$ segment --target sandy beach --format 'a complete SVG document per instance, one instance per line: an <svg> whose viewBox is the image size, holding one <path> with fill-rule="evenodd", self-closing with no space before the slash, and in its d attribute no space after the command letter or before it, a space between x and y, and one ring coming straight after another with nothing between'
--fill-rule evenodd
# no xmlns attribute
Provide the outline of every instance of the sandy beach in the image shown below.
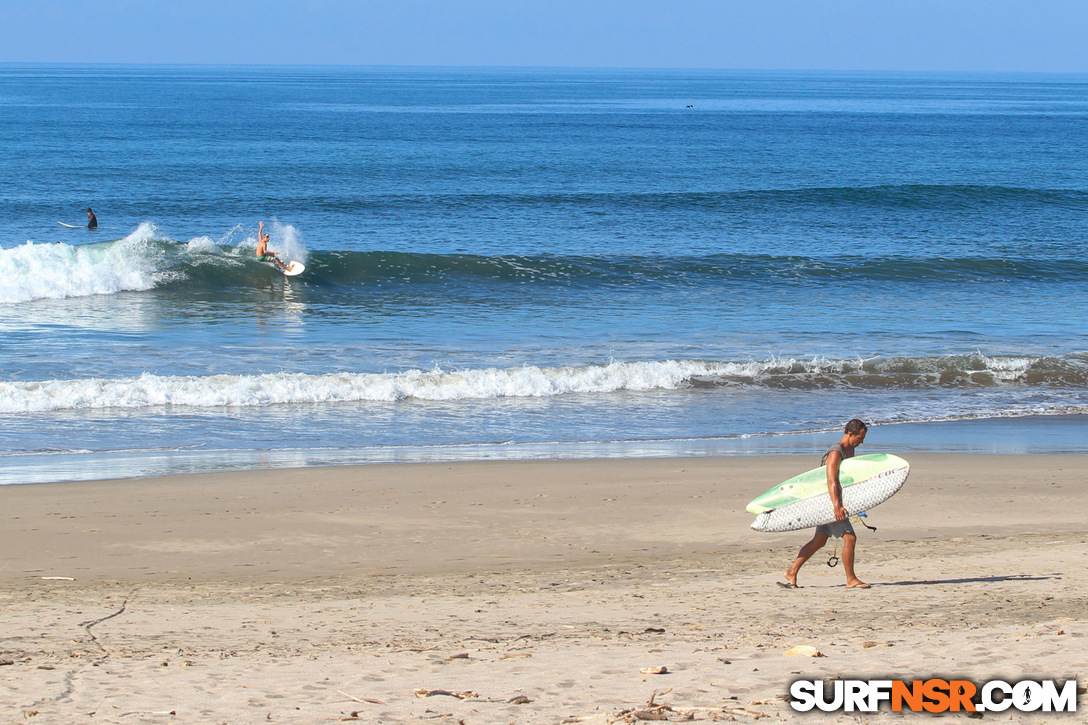
<svg viewBox="0 0 1088 725"><path fill-rule="evenodd" d="M974 680L1085 677L1088 671L1084 592L1088 590L1088 457L915 454L907 487L868 518L878 531L859 530L857 573L874 587L863 591L846 589L842 569L826 566L831 544L801 571L799 591L784 589L781 574L809 533L755 534L743 506L758 492L814 464L815 456L379 465L0 487L0 721L146 723L607 723L646 720L805 722L907 721L931 716L883 712L873 715L795 713L783 699L794 678L956 676ZM1003 722L1076 722L1080 715L1006 714L985 716ZM822 656L784 654L804 644Z"/></svg>

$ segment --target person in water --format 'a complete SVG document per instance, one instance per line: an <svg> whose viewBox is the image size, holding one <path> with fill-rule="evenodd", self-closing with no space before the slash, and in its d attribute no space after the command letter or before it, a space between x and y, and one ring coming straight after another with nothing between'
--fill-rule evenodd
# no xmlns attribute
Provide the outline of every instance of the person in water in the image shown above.
<svg viewBox="0 0 1088 725"><path fill-rule="evenodd" d="M86 211L88 217L88 221L87 228L92 230L97 228L98 225L96 217L91 208L88 208Z"/></svg>
<svg viewBox="0 0 1088 725"><path fill-rule="evenodd" d="M279 259L277 253L271 252L266 248L270 237L263 229L264 225L263 220L259 224L258 241L256 249L256 255L259 261L264 262L271 262L282 270L288 269Z"/></svg>
<svg viewBox="0 0 1088 725"><path fill-rule="evenodd" d="M839 479L839 469L842 461L855 455L855 449L863 443L867 432L867 425L857 418L846 423L844 434L839 443L824 454L820 464L826 465L827 485L836 519L833 523L818 526L812 539L802 547L794 561L784 574L790 588L799 588L797 581L798 572L805 562L832 537L843 539L842 561L847 579L847 588L870 588L870 584L864 582L857 577L854 570L856 535L849 520L849 515L842 503L842 489Z"/></svg>

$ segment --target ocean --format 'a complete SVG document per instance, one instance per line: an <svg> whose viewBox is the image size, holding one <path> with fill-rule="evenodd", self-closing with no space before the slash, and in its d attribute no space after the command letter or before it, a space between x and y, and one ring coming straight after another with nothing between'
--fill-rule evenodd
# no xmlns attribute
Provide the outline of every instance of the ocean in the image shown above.
<svg viewBox="0 0 1088 725"><path fill-rule="evenodd" d="M810 453L816 458L853 416L872 422L867 449L1029 453L1088 451L1088 76L1058 75L625 70L6 65L0 73L0 484L327 464L478 459ZM291 279L253 257L259 221L272 233L269 248L308 267ZM60 226L85 223L88 206L98 215L98 230Z"/></svg>

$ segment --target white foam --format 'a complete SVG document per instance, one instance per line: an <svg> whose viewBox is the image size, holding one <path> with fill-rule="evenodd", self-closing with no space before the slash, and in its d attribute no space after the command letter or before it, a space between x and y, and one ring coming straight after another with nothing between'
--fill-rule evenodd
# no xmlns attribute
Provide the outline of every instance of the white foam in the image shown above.
<svg viewBox="0 0 1088 725"><path fill-rule="evenodd" d="M184 244L186 252L193 254L209 254L223 256L223 250L217 242L206 236L201 236L190 240Z"/></svg>
<svg viewBox="0 0 1088 725"><path fill-rule="evenodd" d="M247 237L233 247L228 239L242 230L238 225L219 243L208 236L198 236L182 244L172 243L151 222L143 222L124 239L82 245L26 243L20 246L0 250L0 304L22 303L40 299L58 299L149 290L183 275L186 264L217 260L237 264L252 261L256 237ZM296 228L273 221L267 226L272 237L271 248L280 253L281 258L306 261L308 255Z"/></svg>
<svg viewBox="0 0 1088 725"><path fill-rule="evenodd" d="M118 241L75 246L64 244L36 244L31 242L9 249L0 249L0 303L19 303L37 299L77 297L126 291L138 291L152 289L168 275L160 251L152 242L159 236L153 224L143 223L127 237Z"/></svg>
<svg viewBox="0 0 1088 725"><path fill-rule="evenodd" d="M760 386L764 374L809 376L815 368L838 367L843 363L774 360L735 363L692 360L621 362L587 366L492 368L459 371L413 370L396 373L277 373L250 375L168 376L145 374L138 377L114 379L86 379L0 383L0 414L111 408L136 408L154 406L239 407L336 402L417 400L440 401L541 397L580 393L609 393L621 391L675 390L688 387L700 379L738 387ZM902 411L912 419L926 419L931 410ZM1040 415L1053 407L1044 403Z"/></svg>
<svg viewBox="0 0 1088 725"><path fill-rule="evenodd" d="M265 231L269 236L268 250L277 253L282 260L292 260L306 263L308 259L308 252L301 240L301 234L297 228L289 224L283 224L274 218L265 224ZM255 250L257 243L256 234L248 236L237 245L236 249L243 250L248 254ZM236 226L232 233L240 231L242 227Z"/></svg>
<svg viewBox="0 0 1088 725"><path fill-rule="evenodd" d="M529 367L473 370L454 372L413 370L401 373L334 373L317 375L293 373L251 375L163 376L147 374L132 378L112 379L89 379L0 383L0 413L19 413L108 408L135 408L152 406L243 407L283 404L415 399L437 401L515 397L540 397L576 393L595 393L625 390L641 391L682 387L693 374L707 374L709 363L668 361L639 363L614 363L602 366L550 368Z"/></svg>

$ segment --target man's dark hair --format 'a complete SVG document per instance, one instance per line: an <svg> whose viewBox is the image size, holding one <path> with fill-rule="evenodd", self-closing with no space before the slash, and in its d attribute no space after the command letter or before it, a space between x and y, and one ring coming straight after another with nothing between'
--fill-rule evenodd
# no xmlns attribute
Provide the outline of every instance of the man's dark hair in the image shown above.
<svg viewBox="0 0 1088 725"><path fill-rule="evenodd" d="M861 432L867 430L868 426L862 420L854 418L848 422L845 427L845 433L850 434L856 434Z"/></svg>

